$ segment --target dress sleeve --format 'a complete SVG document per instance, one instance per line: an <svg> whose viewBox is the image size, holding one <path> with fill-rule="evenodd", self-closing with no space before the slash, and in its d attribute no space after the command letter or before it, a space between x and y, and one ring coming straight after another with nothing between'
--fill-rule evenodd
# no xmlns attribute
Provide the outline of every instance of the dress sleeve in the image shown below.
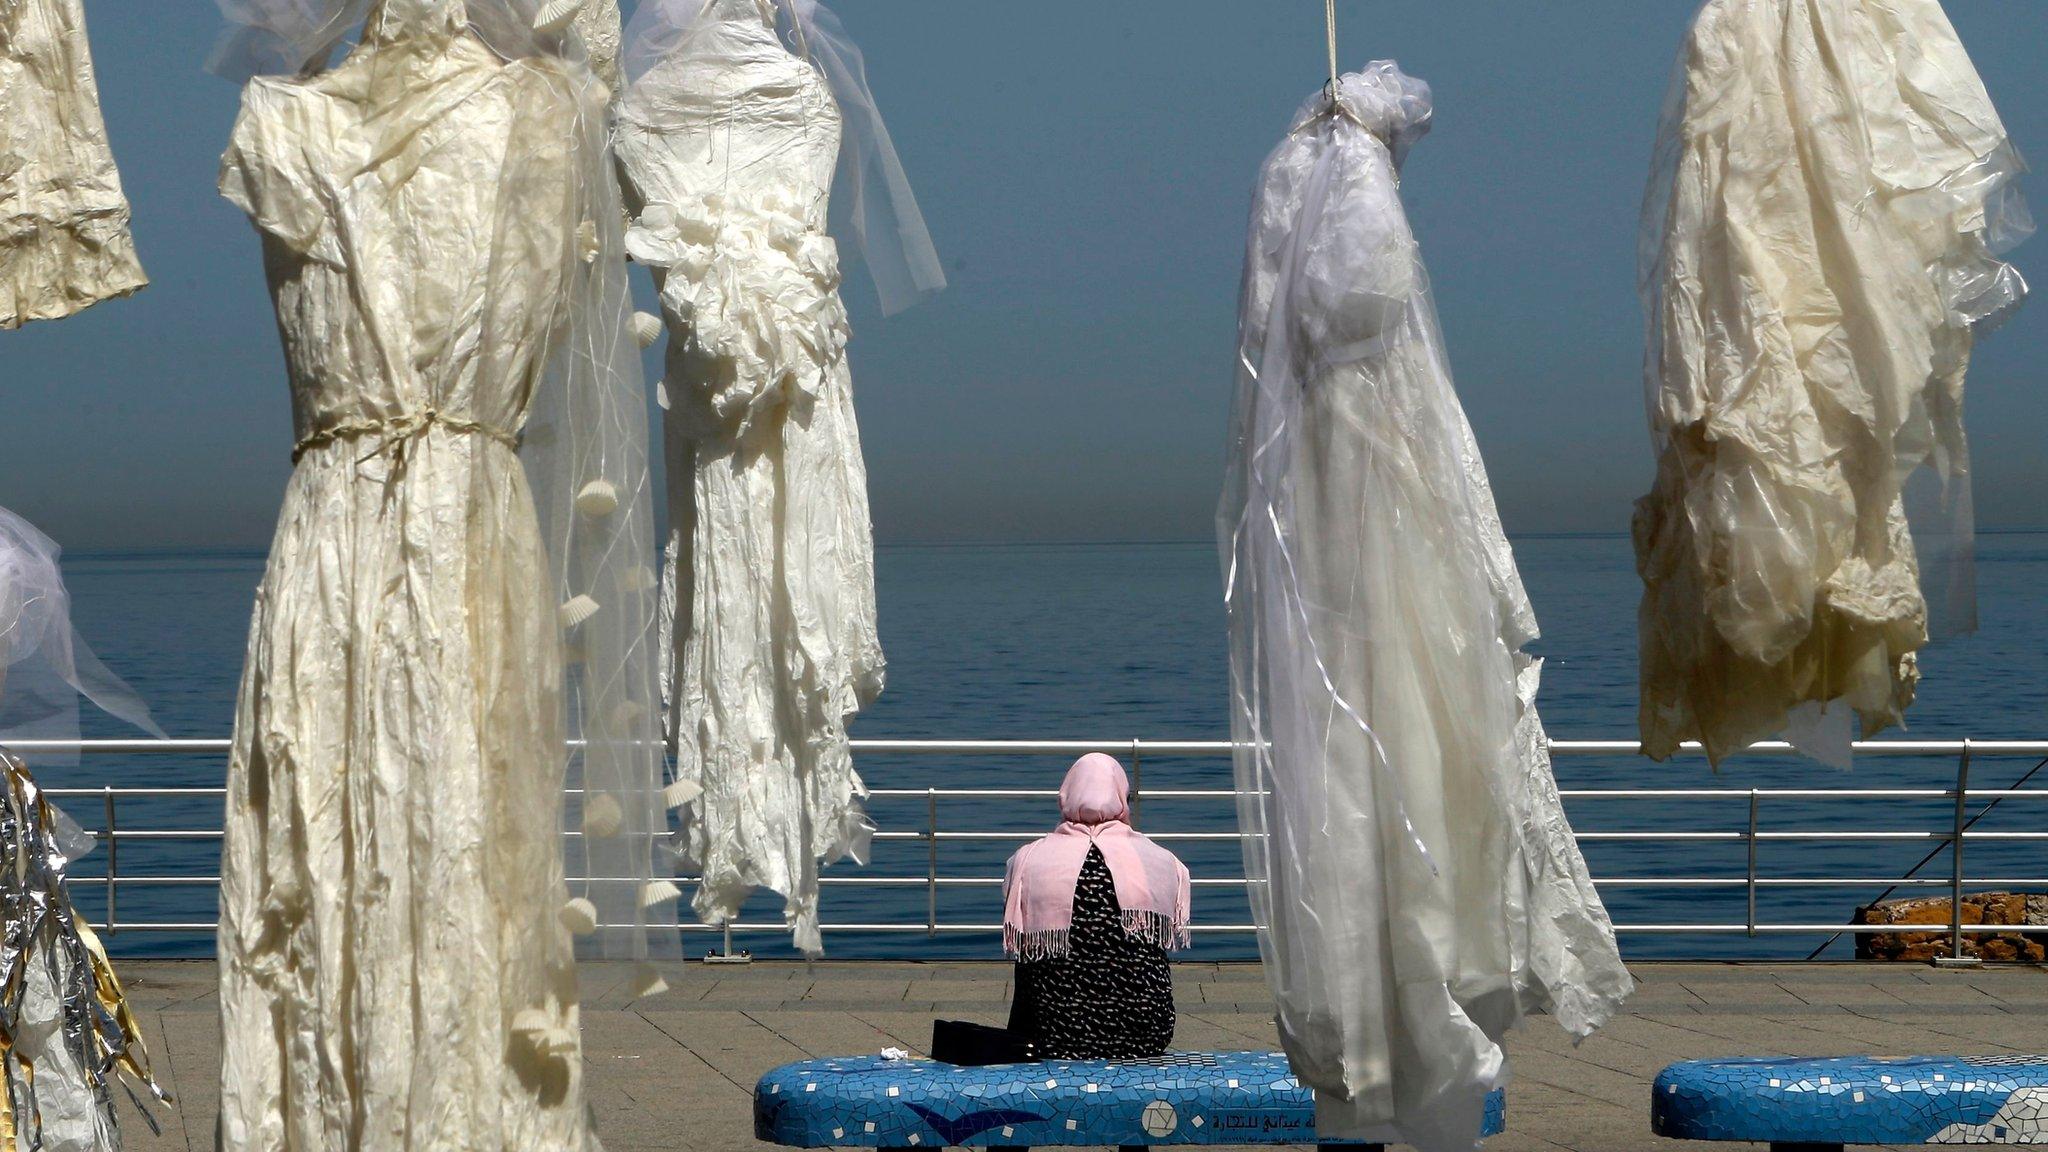
<svg viewBox="0 0 2048 1152"><path fill-rule="evenodd" d="M309 139L303 102L287 84L260 78L251 82L244 94L243 105L222 160L219 182L220 193L248 215L256 227L299 253L312 255L328 232L329 215L304 153Z"/></svg>

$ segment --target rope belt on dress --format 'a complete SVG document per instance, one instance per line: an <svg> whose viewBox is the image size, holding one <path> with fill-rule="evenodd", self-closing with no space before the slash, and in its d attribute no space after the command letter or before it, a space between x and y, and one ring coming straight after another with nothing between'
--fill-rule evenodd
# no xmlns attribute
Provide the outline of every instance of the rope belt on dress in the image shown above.
<svg viewBox="0 0 2048 1152"><path fill-rule="evenodd" d="M404 445L437 426L451 432L482 435L517 451L521 438L516 434L475 421L448 416L432 406L417 411L384 418L346 422L307 435L294 446L291 458L295 464L310 450L330 444L375 436L377 440L373 448L360 459L365 460Z"/></svg>

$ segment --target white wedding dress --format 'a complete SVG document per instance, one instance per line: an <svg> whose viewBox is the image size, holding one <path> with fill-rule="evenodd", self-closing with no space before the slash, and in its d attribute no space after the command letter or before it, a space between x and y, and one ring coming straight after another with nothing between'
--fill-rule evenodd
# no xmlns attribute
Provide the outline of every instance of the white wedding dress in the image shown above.
<svg viewBox="0 0 2048 1152"><path fill-rule="evenodd" d="M0 5L0 329L13 329L25 322L65 317L103 300L132 293L147 284L129 232L130 211L106 136L80 0L8 0Z"/></svg>
<svg viewBox="0 0 2048 1152"><path fill-rule="evenodd" d="M1937 0L1712 0L1700 10L1678 64L1643 216L1641 278L1648 322L1647 401L1659 466L1653 490L1637 504L1633 535L1645 589L1640 612L1640 730L1648 755L1661 759L1696 738L1714 761L1782 732L1815 757L1847 766L1854 717L1866 737L1901 721L1919 680L1917 653L1933 632L1974 627L1969 457L1963 422L1963 384L1975 333L2019 304L2026 284L1994 255L2028 230L2015 190L2020 166L1985 89Z"/></svg>
<svg viewBox="0 0 2048 1152"><path fill-rule="evenodd" d="M1633 986L1560 804L1535 703L1539 664L1520 650L1538 634L1473 436L1455 392L1423 262L1399 196L1399 162L1431 118L1429 88L1384 60L1343 78L1337 108L1322 94L1306 103L1261 171L1252 213L1241 300L1239 390L1219 525L1228 590L1239 811L1250 896L1283 1043L1297 1076L1316 1091L1318 1135L1439 1150L1474 1147L1486 1093L1505 1078L1502 1036L1522 1016L1545 1009L1575 1038L1606 1021Z"/></svg>
<svg viewBox="0 0 2048 1152"><path fill-rule="evenodd" d="M359 47L331 72L251 81L222 168L222 190L260 229L291 382L297 458L254 614L229 766L219 936L222 1071L221 1148L230 1152L578 1152L597 1149L585 1108L572 940L563 924L561 665L555 589L517 443L549 349L568 334L564 301L578 247L568 234L577 110L561 61L542 55L507 61L465 30L461 0L438 0L441 14L386 28L379 5Z"/></svg>
<svg viewBox="0 0 2048 1152"><path fill-rule="evenodd" d="M769 0L712 0L678 45L633 82L621 103L615 144L636 218L627 238L630 255L655 271L670 337L663 390L671 530L662 593L673 621L668 661L668 716L680 779L703 790L684 811L685 854L702 872L693 908L708 924L729 921L755 886L780 893L800 951L818 954L818 869L843 856L863 857L873 829L861 809L866 794L848 748L847 724L883 689L884 664L876 628L871 527L846 347L849 334L835 244L823 229L840 143L841 117L823 76L779 41Z"/></svg>

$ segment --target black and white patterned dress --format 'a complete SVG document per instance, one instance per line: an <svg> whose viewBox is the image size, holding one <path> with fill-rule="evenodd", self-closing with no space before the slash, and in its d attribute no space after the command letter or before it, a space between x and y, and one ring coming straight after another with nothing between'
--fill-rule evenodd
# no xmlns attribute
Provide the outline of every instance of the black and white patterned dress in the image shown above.
<svg viewBox="0 0 2048 1152"><path fill-rule="evenodd" d="M1009 1030L1035 1043L1042 1059L1130 1059L1165 1054L1175 1032L1175 1012L1169 961L1166 952L1156 944L1133 937L1124 930L1112 875L1099 849L1091 846L1076 884L1069 953L1065 957L1018 962Z"/></svg>

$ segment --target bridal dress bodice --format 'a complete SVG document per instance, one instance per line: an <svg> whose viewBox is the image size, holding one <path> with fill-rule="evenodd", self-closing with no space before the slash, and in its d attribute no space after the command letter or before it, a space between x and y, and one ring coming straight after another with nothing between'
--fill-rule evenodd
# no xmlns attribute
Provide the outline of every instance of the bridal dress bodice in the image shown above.
<svg viewBox="0 0 2048 1152"><path fill-rule="evenodd" d="M781 893L800 950L818 953L818 867L844 855L862 856L872 830L860 808L866 793L852 764L845 726L882 689L883 663L875 626L872 538L848 364L836 248L823 226L840 139L840 117L823 77L779 41L765 0L712 0L679 48L635 81L622 102L615 144L637 218L628 234L628 252L655 271L669 337L663 395L672 531L662 595L673 620L668 657L669 722L680 776L704 788L684 817L687 852L703 876L693 907L708 923L729 920L755 886Z"/></svg>
<svg viewBox="0 0 2048 1152"><path fill-rule="evenodd" d="M1535 702L1540 666L1521 649L1538 634L1470 427L1454 389L1422 258L1399 195L1398 162L1430 124L1429 88L1384 60L1342 79L1339 108L1312 98L1261 171L1253 206L1241 301L1239 392L1219 527L1228 583L1235 752L1247 875L1281 1036L1296 1074L1316 1091L1320 1137L1470 1149L1485 1095L1505 1074L1501 1037L1522 1016L1543 1009L1581 1038L1604 1021L1631 988L1612 931L1562 811Z"/></svg>
<svg viewBox="0 0 2048 1152"><path fill-rule="evenodd" d="M692 438L735 438L763 435L788 400L815 397L842 356L848 325L836 291L840 282L836 246L823 228L840 142L840 116L825 83L810 64L786 51L755 0L717 0L690 32L695 50L671 56L635 83L623 114L617 145L630 196L642 203L628 243L635 259L657 270L664 310L678 336L670 361L681 359L665 399Z"/></svg>
<svg viewBox="0 0 2048 1152"><path fill-rule="evenodd" d="M571 117L559 112L545 72L531 61L502 65L480 41L454 40L444 57L407 62L407 70L429 71L431 87L417 102L382 109L374 103L382 71L372 59L344 66L314 84L260 79L251 83L223 171L223 193L247 211L262 231L292 395L297 455L338 439L394 442L440 423L446 431L476 429L509 448L521 430L543 353L562 332L564 270L543 260L510 260L489 223L514 212L530 231L520 242L536 255L564 247L556 222L569 198L567 164L556 186L500 185L508 152L563 151ZM529 208L500 204L501 196L532 202Z"/></svg>
<svg viewBox="0 0 2048 1152"><path fill-rule="evenodd" d="M547 347L563 335L565 269L585 251L569 228L572 121L559 64L543 57L505 61L451 22L443 31L366 42L332 72L252 81L224 160L221 189L260 229L292 391L297 459L254 613L229 770L219 943L223 1032L221 1147L232 1152L460 1152L595 1148L583 1102L572 945L563 924L561 676L554 593L526 477L515 449Z"/></svg>
<svg viewBox="0 0 2048 1152"><path fill-rule="evenodd" d="M106 135L80 0L0 0L0 329L16 328L26 321L62 318L103 300L132 293L147 284L129 233L130 212Z"/></svg>

